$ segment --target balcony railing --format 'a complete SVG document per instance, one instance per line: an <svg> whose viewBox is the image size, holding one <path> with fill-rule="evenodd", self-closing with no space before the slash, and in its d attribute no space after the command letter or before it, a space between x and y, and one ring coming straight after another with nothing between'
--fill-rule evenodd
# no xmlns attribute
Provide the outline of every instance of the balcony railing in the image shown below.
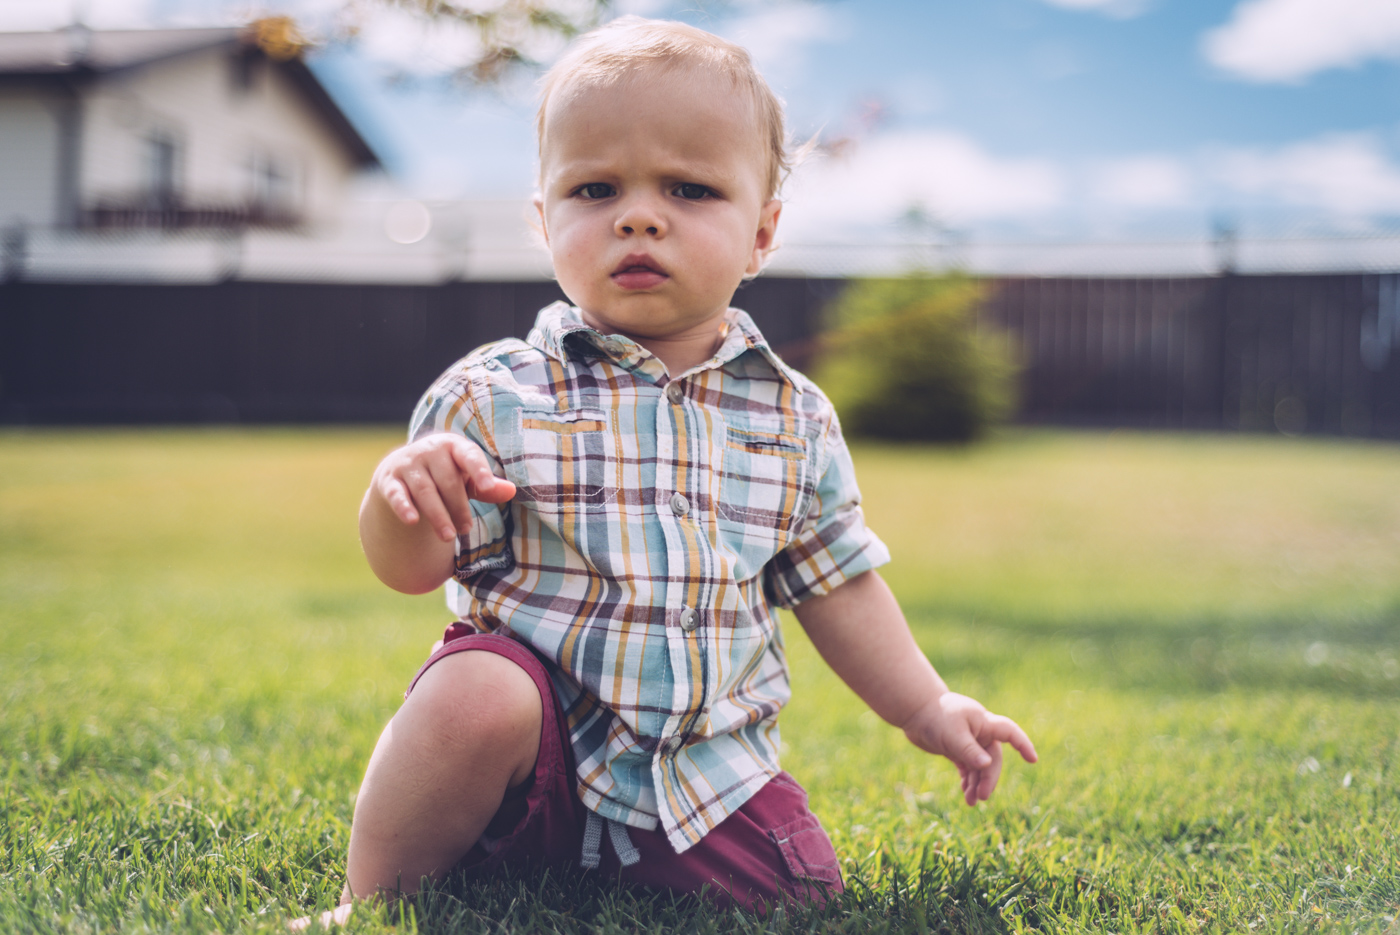
<svg viewBox="0 0 1400 935"><path fill-rule="evenodd" d="M189 202L174 198L100 202L86 208L81 216L83 228L106 231L119 230L237 230L253 227L288 230L300 226L305 220L301 213L290 206L257 202L233 203Z"/></svg>

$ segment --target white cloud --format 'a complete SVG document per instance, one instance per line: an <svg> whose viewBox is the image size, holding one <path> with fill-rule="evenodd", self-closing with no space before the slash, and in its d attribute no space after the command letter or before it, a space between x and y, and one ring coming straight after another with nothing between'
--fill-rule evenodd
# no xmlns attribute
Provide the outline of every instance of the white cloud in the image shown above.
<svg viewBox="0 0 1400 935"><path fill-rule="evenodd" d="M1323 210L1342 216L1361 217L1400 211L1400 166L1390 160L1375 139L1364 135L1346 135L1301 142L1272 151L1248 150L1224 151L1219 160L1217 173L1221 182L1236 193L1269 202Z"/></svg>
<svg viewBox="0 0 1400 935"><path fill-rule="evenodd" d="M358 36L359 50L366 58L406 74L437 75L451 72L471 64L479 53L480 41L477 31L456 20L434 22L407 10L386 5L366 11L359 25Z"/></svg>
<svg viewBox="0 0 1400 935"><path fill-rule="evenodd" d="M985 152L976 142L958 133L943 131L908 131L871 136L844 158L816 158L798 169L790 186L784 226L791 240L837 238L856 229L889 226L914 206L945 224L962 225L978 221L1027 217L1043 213L1062 205L1064 184L1061 174L1051 163L1035 159L1002 158Z"/></svg>
<svg viewBox="0 0 1400 935"><path fill-rule="evenodd" d="M1203 219L1223 205L1260 217L1287 216L1346 228L1400 213L1400 157L1390 152L1378 137L1362 134L1325 136L1273 147L1207 147L1179 154L1155 153L1110 157L1073 165L1036 157L1010 157L990 152L967 135L945 130L879 133L859 143L846 158L822 157L800 167L790 185L783 223L785 239L794 244L820 242L877 243L898 236L900 219L913 207L952 229L1024 231L1082 225L1114 232L1185 218Z"/></svg>
<svg viewBox="0 0 1400 935"><path fill-rule="evenodd" d="M1262 82L1296 82L1325 69L1357 65L1371 58L1400 58L1400 3L1395 0L1247 0L1236 7L1230 21L1203 36L1203 55L1215 66L1245 78Z"/></svg>
<svg viewBox="0 0 1400 935"><path fill-rule="evenodd" d="M1043 0L1051 5L1071 10L1098 12L1119 19L1125 19L1135 17L1146 11L1149 5L1149 0Z"/></svg>
<svg viewBox="0 0 1400 935"><path fill-rule="evenodd" d="M152 15L152 0L52 0L0 0L0 31L28 31L60 28L73 22L80 16L85 23L96 28L131 28L149 25Z"/></svg>
<svg viewBox="0 0 1400 935"><path fill-rule="evenodd" d="M1140 156L1106 162L1100 165L1093 174L1092 186L1097 200L1116 207L1131 208L1166 208L1182 206L1190 200L1194 187L1190 171L1179 161L1167 156Z"/></svg>
<svg viewBox="0 0 1400 935"><path fill-rule="evenodd" d="M241 24L270 13L290 14L313 29L329 26L347 10L347 0L0 0L0 31L46 30L66 26L78 18L91 27L99 29L141 28L175 26L213 26Z"/></svg>
<svg viewBox="0 0 1400 935"><path fill-rule="evenodd" d="M21 31L44 30L60 27L73 20L72 12L63 3L43 4L35 3L31 0L0 0L0 31Z"/></svg>
<svg viewBox="0 0 1400 935"><path fill-rule="evenodd" d="M748 12L718 26L715 32L743 46L749 51L760 70L772 81L778 76L792 73L803 63L807 47L812 43L837 36L837 18L828 6L808 0L783 0L777 3L757 6Z"/></svg>

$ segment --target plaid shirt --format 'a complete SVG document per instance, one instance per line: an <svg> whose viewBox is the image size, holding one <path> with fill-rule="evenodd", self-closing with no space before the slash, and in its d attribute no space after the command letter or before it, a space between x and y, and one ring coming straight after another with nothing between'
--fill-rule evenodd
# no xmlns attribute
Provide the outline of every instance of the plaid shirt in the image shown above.
<svg viewBox="0 0 1400 935"><path fill-rule="evenodd" d="M779 772L777 714L790 696L788 672L774 605L788 608L889 560L886 548L864 525L853 468L832 407L819 389L776 357L745 312L729 310L725 338L713 358L672 379L658 358L627 338L597 334L563 302L544 308L526 342L511 338L481 347L448 370L426 393L415 412L409 438L440 432L462 433L483 448L497 473L517 484L517 497L503 505L473 502L473 526L458 539L455 581L448 584L448 605L477 630L510 634L550 661L576 755L578 792L585 805L605 818L652 830L659 821L678 853L698 841Z"/></svg>

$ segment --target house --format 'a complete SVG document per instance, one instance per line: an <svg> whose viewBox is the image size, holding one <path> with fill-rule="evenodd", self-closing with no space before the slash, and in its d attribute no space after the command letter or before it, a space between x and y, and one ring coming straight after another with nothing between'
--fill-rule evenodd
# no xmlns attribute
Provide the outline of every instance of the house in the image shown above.
<svg viewBox="0 0 1400 935"><path fill-rule="evenodd" d="M8 253L25 231L161 230L313 227L338 215L352 177L380 161L300 56L303 45L289 19L269 17L242 29L224 28L93 31L79 24L52 32L0 33L0 228L7 230Z"/></svg>
<svg viewBox="0 0 1400 935"><path fill-rule="evenodd" d="M528 222L525 199L425 205L410 200L381 172L381 162L302 58L303 44L289 18L269 17L242 28L94 31L78 25L51 32L0 33L0 281L58 282L195 283L237 280L309 282L430 283L468 279L542 281L552 270Z"/></svg>

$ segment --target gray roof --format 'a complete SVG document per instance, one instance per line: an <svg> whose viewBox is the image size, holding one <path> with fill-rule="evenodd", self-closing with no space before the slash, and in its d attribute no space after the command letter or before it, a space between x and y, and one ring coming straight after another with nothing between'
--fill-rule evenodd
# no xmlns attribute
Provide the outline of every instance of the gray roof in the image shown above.
<svg viewBox="0 0 1400 935"><path fill-rule="evenodd" d="M167 29L94 31L82 26L71 26L63 29L43 32L0 33L0 74L33 74L60 73L83 69L109 71L143 64L204 49L239 42L239 30L234 28Z"/></svg>
<svg viewBox="0 0 1400 935"><path fill-rule="evenodd" d="M101 74L154 63L162 60L221 46L257 49L245 40L243 30L233 27L95 31L79 24L54 31L0 33L0 78L15 76L55 76L73 73ZM300 57L283 61L269 60L289 78L361 166L380 166L380 159Z"/></svg>

